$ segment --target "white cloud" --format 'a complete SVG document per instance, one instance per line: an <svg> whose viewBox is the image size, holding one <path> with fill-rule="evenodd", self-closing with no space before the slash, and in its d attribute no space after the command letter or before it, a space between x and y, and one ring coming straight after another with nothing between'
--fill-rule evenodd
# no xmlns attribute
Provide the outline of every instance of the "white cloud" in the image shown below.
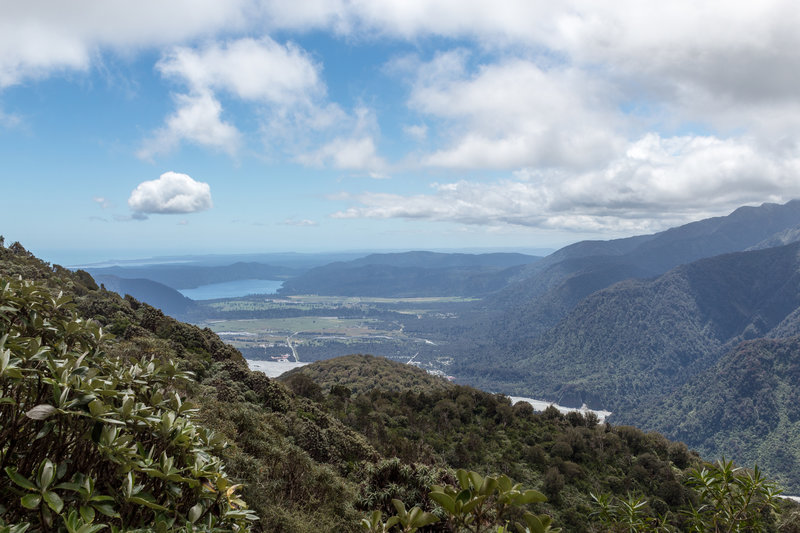
<svg viewBox="0 0 800 533"><path fill-rule="evenodd" d="M337 138L313 152L298 156L297 161L305 165L314 166L323 166L330 165L337 169L367 171L373 177L383 177L382 173L386 167L385 161L377 155L375 144L371 137L361 137L359 138Z"/></svg>
<svg viewBox="0 0 800 533"><path fill-rule="evenodd" d="M360 106L355 109L352 117L344 115L341 122L336 129L341 133L317 149L299 153L294 160L306 166L324 167L329 166L337 169L362 171L374 178L386 178L385 172L388 166L385 160L378 155L375 139L379 134L379 128L374 113L366 107Z"/></svg>
<svg viewBox="0 0 800 533"><path fill-rule="evenodd" d="M190 93L175 95L178 110L166 120L166 124L145 141L138 155L149 160L154 154L171 152L183 140L220 149L234 156L241 144L242 135L235 126L222 120L222 106L216 93L223 92L245 101L255 102L268 107L274 117L284 117L289 114L314 108L314 101L324 94L325 88L318 74L318 67L302 49L290 43L281 45L267 37L257 40L248 38L222 43L211 43L199 49L176 47L162 57L156 68L166 77L174 79L185 85Z"/></svg>
<svg viewBox="0 0 800 533"><path fill-rule="evenodd" d="M188 85L192 91L222 90L232 94L243 100L264 102L281 106L308 105L319 95L324 94L325 88L320 78L319 67L302 48L290 42L284 45L278 44L267 36L258 40L246 38L224 43L212 43L197 50L185 47L174 48L157 63L157 68L164 76L175 78Z"/></svg>
<svg viewBox="0 0 800 533"><path fill-rule="evenodd" d="M184 140L200 145L219 149L231 155L235 154L241 142L241 135L235 126L222 120L222 107L218 100L207 91L186 95L176 95L175 99L178 106L177 111L167 118L163 127L156 131L150 139L146 140L137 154L142 159L151 159L154 155L166 153L172 150Z"/></svg>
<svg viewBox="0 0 800 533"><path fill-rule="evenodd" d="M0 110L0 128L14 128L20 125L22 122L21 118L18 115L5 113L1 107Z"/></svg>
<svg viewBox="0 0 800 533"><path fill-rule="evenodd" d="M626 152L601 170L571 173L560 170L522 170L505 179L489 183L462 181L433 185L434 193L410 196L380 193L367 193L349 198L353 206L333 214L333 218L406 218L486 225L517 225L569 231L598 231L631 232L653 231L698 218L726 213L739 205L770 201L784 201L800 195L800 151L781 158L762 153L749 138L723 140L712 137L676 137L664 139L651 133L629 145Z"/></svg>
<svg viewBox="0 0 800 533"><path fill-rule="evenodd" d="M146 218L146 214L179 214L196 212L210 209L212 205L210 186L206 183L194 181L189 175L173 172L166 172L157 179L140 183L132 192L128 200L128 205L134 211L133 218Z"/></svg>
<svg viewBox="0 0 800 533"><path fill-rule="evenodd" d="M178 0L167 2L156 0L140 0L134 3L79 0L64 2L57 0L32 0L18 2L2 1L3 15L0 19L0 88L20 83L27 79L41 78L62 70L88 70L98 51L107 48L123 51L166 45L223 31L242 30L254 22L248 15L254 8L253 0L233 0L222 2L211 0Z"/></svg>
<svg viewBox="0 0 800 533"><path fill-rule="evenodd" d="M428 129L427 125L423 124L416 124L414 125L408 125L403 127L404 133L415 140L419 142L426 140L428 133Z"/></svg>
<svg viewBox="0 0 800 533"><path fill-rule="evenodd" d="M342 144L341 136L360 137L348 142L349 153L336 157L327 157L324 145L315 156L301 156L296 159L316 164L331 162L339 168L372 167L378 162L377 156L355 162L357 148L352 143L361 141L361 132L366 131L365 120L377 124L361 106L350 116L334 103L326 102L326 87L321 76L321 67L300 47L292 43L280 44L266 36L260 39L245 38L221 43L212 42L198 48L176 47L164 55L156 66L162 75L186 86L188 94L177 94L178 110L145 143L139 155L146 158L173 150L183 140L218 148L234 156L243 143L244 136L234 125L221 120L223 96L237 99L255 107L254 111L261 123L260 132L268 149L279 148L296 155L311 151L309 144L323 142L318 137L336 136L327 142L332 146Z"/></svg>
<svg viewBox="0 0 800 533"><path fill-rule="evenodd" d="M111 201L103 197L102 197L97 196L92 198L93 201L99 205L102 209L106 209L112 207L113 205Z"/></svg>
<svg viewBox="0 0 800 533"><path fill-rule="evenodd" d="M282 225L300 227L311 227L318 226L318 223L312 220L308 219L298 219L290 218L283 221Z"/></svg>
<svg viewBox="0 0 800 533"><path fill-rule="evenodd" d="M551 167L589 168L603 163L623 146L623 139L614 129L620 122L614 111L613 89L579 71L561 67L546 70L531 61L519 59L508 59L497 63L482 65L472 72L467 67L468 54L460 50L440 54L432 61L420 66L410 94L409 105L412 109L444 121L448 126L452 138L444 140L446 146L430 153L421 160L424 165L458 168L492 168L509 169L533 165Z"/></svg>

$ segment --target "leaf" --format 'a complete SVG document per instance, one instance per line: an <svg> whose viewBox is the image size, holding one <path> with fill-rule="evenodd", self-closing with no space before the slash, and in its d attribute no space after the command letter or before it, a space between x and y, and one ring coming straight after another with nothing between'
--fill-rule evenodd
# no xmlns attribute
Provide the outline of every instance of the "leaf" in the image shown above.
<svg viewBox="0 0 800 533"><path fill-rule="evenodd" d="M441 492L429 492L429 497L447 511L449 514L454 515L456 511L455 510L455 500L451 497Z"/></svg>
<svg viewBox="0 0 800 533"><path fill-rule="evenodd" d="M78 529L76 533L95 533L108 526L105 524L94 524L96 525L89 524L85 524Z"/></svg>
<svg viewBox="0 0 800 533"><path fill-rule="evenodd" d="M482 476L478 473L471 470L468 474L470 480L475 490L479 490L483 482Z"/></svg>
<svg viewBox="0 0 800 533"><path fill-rule="evenodd" d="M38 508L41 501L41 495L37 494L31 494L24 495L21 499L21 505L27 509L33 510Z"/></svg>
<svg viewBox="0 0 800 533"><path fill-rule="evenodd" d="M129 502L145 506L152 509L162 511L168 511L169 509L154 502L149 501L141 497L135 496L128 499Z"/></svg>
<svg viewBox="0 0 800 533"><path fill-rule="evenodd" d="M59 496L54 492L46 491L41 494L47 503L50 508L57 513L60 513L63 507L63 502Z"/></svg>
<svg viewBox="0 0 800 533"><path fill-rule="evenodd" d="M547 499L545 495L535 490L527 490L523 493L515 498L515 502L519 505L534 503L539 503L547 501Z"/></svg>
<svg viewBox="0 0 800 533"><path fill-rule="evenodd" d="M37 490L36 486L33 483L23 476L17 473L17 469L14 467L6 467L5 470L7 474L14 483L26 489L31 490Z"/></svg>
<svg viewBox="0 0 800 533"><path fill-rule="evenodd" d="M457 469L456 476L462 489L469 489L469 476L467 471L463 469Z"/></svg>
<svg viewBox="0 0 800 533"><path fill-rule="evenodd" d="M90 412L93 417L98 417L106 413L107 409L105 405L102 401L98 399L93 399L95 400L90 401L88 405Z"/></svg>
<svg viewBox="0 0 800 533"><path fill-rule="evenodd" d="M37 479L39 487L42 491L46 490L51 484L54 478L55 474L55 468L53 464L49 459L45 459L40 465L38 479Z"/></svg>
<svg viewBox="0 0 800 533"><path fill-rule="evenodd" d="M431 513L425 512L421 512L421 514L416 515L412 526L419 528L438 522L440 519Z"/></svg>
<svg viewBox="0 0 800 533"><path fill-rule="evenodd" d="M400 500L396 499L392 499L392 503L395 508L397 511L399 517L404 520L407 514L404 503Z"/></svg>
<svg viewBox="0 0 800 533"><path fill-rule="evenodd" d="M199 519L202 514L204 510L202 503L198 503L189 510L188 515L188 519L191 523L195 523Z"/></svg>
<svg viewBox="0 0 800 533"><path fill-rule="evenodd" d="M82 505L79 510L81 516L85 522L90 523L94 521L95 515L95 511L92 507L87 505Z"/></svg>
<svg viewBox="0 0 800 533"><path fill-rule="evenodd" d="M119 518L119 514L114 508L111 504L102 504L92 503L92 507L102 514L109 517L115 518Z"/></svg>
<svg viewBox="0 0 800 533"><path fill-rule="evenodd" d="M546 529L546 525L542 523L539 517L530 513L526 513L524 516L524 519L531 533L545 533Z"/></svg>
<svg viewBox="0 0 800 533"><path fill-rule="evenodd" d="M32 408L24 414L25 416L31 419L36 420L43 420L49 417L58 412L57 408L51 405L45 404L41 404Z"/></svg>

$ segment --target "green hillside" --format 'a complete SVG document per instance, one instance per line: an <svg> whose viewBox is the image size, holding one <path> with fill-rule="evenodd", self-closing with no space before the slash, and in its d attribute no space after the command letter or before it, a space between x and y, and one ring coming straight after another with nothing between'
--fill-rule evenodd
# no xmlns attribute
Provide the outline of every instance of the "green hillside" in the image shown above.
<svg viewBox="0 0 800 533"><path fill-rule="evenodd" d="M800 336L784 339L759 339L742 343L725 353L713 367L693 377L677 391L656 404L643 406L637 418L675 438L686 442L710 456L726 455L735 457L742 462L758 462L769 475L777 479L794 494L800 489L800 414L798 407L800 403Z"/></svg>
<svg viewBox="0 0 800 533"><path fill-rule="evenodd" d="M631 427L598 424L596 419L575 414L563 416L553 408L537 415L526 403L513 406L506 397L434 380L405 365L359 356L314 365L280 383L248 370L240 354L209 331L175 321L152 307L99 288L88 274L42 263L17 244L0 248L0 346L0 410L0 528L8 532L37 531L162 530L304 532L362 531L359 521L377 509L394 514L393 497L440 517L426 531L461 531L429 494L432 487L458 485L456 468L507 476L548 497L542 504L534 492L516 502L535 513L551 515L563 531L602 531L620 526L619 516L593 502L592 492L606 504L641 497L637 519L649 528L660 514L669 530L689 530L691 520L685 513L705 496L690 470L701 462L686 446ZM762 523L764 531L791 531L792 512L775 513L760 491L742 509ZM217 464L217 474L198 465ZM322 385L307 376L319 374ZM521 520L520 510L507 516ZM248 510L259 520L248 522Z"/></svg>
<svg viewBox="0 0 800 533"><path fill-rule="evenodd" d="M336 386L346 387L353 393L364 393L377 389L389 392L411 391L415 392L447 390L455 386L442 378L432 375L412 365L402 364L381 357L359 354L338 357L322 361L292 370L278 379L283 382L289 382L299 374L307 376L327 392Z"/></svg>
<svg viewBox="0 0 800 533"><path fill-rule="evenodd" d="M761 246L766 242L785 244L792 241L786 234L800 225L800 201L794 200L782 205L767 203L757 207L741 207L727 216L710 218L666 230L655 234L605 241L584 241L570 245L524 268L507 287L486 299L480 310L499 315L493 323L491 338L503 349L505 340L536 336L556 325L584 298L601 289L630 278L648 278L660 275L677 266L702 259Z"/></svg>

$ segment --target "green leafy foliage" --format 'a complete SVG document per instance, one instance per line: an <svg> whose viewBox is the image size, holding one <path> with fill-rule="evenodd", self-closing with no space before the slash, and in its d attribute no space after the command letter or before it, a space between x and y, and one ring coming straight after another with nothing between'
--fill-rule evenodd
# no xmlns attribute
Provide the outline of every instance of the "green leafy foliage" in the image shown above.
<svg viewBox="0 0 800 533"><path fill-rule="evenodd" d="M697 533L716 532L750 532L775 531L780 506L777 497L780 492L773 483L763 478L756 466L752 471L734 466L733 462L723 459L715 463L692 469L687 474L685 483L694 489L693 503L681 511L684 519L680 530ZM653 517L647 499L629 494L626 498L615 498L609 494L593 495L595 507L592 515L598 519L607 532L668 532L678 530L663 517ZM782 523L780 531L793 531L798 525L796 519Z"/></svg>
<svg viewBox="0 0 800 533"><path fill-rule="evenodd" d="M521 533L556 533L561 530L551 528L551 518L546 515L536 515L522 509L527 505L546 501L545 496L537 491L522 489L521 484L515 484L505 475L483 477L477 472L460 469L455 472L457 485L431 486L430 498L437 503L439 513L443 514L444 530L453 533L487 533L491 531L503 532L511 531L510 527ZM381 511L375 511L361 522L362 527L371 533L381 533L390 531L396 526L404 533L412 533L423 527L440 522L440 518L434 514L425 512L416 506L407 512L403 502L393 498L392 503L396 510L396 514L383 523Z"/></svg>
<svg viewBox="0 0 800 533"><path fill-rule="evenodd" d="M698 493L698 506L688 511L692 530L699 533L709 531L760 531L775 522L775 512L778 508L777 496L781 492L774 484L763 477L756 466L752 471L734 466L732 461L728 461L723 458L712 466L692 470L687 481Z"/></svg>
<svg viewBox="0 0 800 533"><path fill-rule="evenodd" d="M3 519L12 524L31 524L36 529L50 529L62 522L69 531L93 532L100 527L134 528L161 521L173 527L189 523L200 529L246 529L255 518L238 495L238 486L229 480L218 456L224 444L214 433L194 423L195 407L182 399L175 385L191 378L172 363L141 353L137 359L109 357L104 350L109 340L96 323L78 318L68 296L54 296L41 286L28 282L0 279L0 493L5 504Z"/></svg>

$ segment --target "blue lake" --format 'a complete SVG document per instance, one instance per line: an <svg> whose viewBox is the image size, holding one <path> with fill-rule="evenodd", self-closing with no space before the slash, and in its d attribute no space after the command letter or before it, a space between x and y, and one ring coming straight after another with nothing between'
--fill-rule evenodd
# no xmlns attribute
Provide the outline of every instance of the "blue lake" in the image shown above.
<svg viewBox="0 0 800 533"><path fill-rule="evenodd" d="M245 296L253 294L275 294L278 289L283 285L283 281L271 280L238 280L227 282L205 285L190 289L185 289L178 291L183 295L193 300L205 300L223 298L232 298Z"/></svg>

